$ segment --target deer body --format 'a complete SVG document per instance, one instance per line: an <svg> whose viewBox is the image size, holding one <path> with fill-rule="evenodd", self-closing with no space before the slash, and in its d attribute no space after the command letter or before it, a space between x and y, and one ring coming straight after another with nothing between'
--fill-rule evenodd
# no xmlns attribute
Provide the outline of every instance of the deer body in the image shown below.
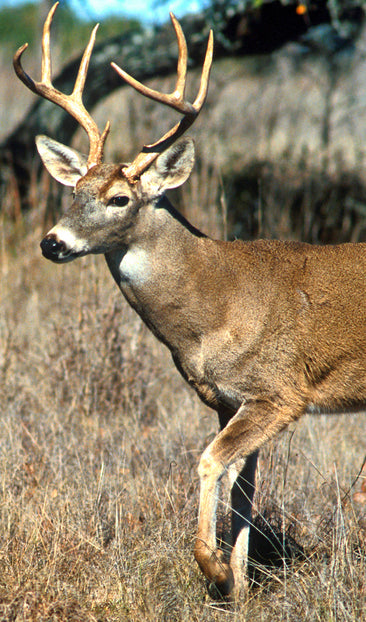
<svg viewBox="0 0 366 622"><path fill-rule="evenodd" d="M366 400L366 314L363 302L366 296L366 246L318 247L269 241L224 243L188 233L185 245L163 230L155 242L139 252L145 259L131 271L129 264L126 273L124 265L129 254L136 257L136 250L127 250L123 256L117 251L106 254L108 265L124 296L158 338L168 346L179 370L206 403L216 409L222 407L236 409L253 394L276 395L285 400L290 385L294 388L303 405L303 410L338 411L362 405ZM324 260L333 264L332 256L336 252L338 268L325 275Z"/></svg>
<svg viewBox="0 0 366 622"><path fill-rule="evenodd" d="M87 253L104 252L110 270L123 295L152 331L170 350L179 371L207 404L217 410L224 408L235 412L246 400L274 398L286 403L294 392L299 406L293 414L294 419L306 411L336 411L354 409L366 403L366 310L363 302L366 298L366 244L348 244L324 247L298 243L260 240L252 242L212 240L194 228L174 209L165 196L154 201L136 186L132 214L123 213L127 208L95 208L95 232L92 227L92 212L85 207L84 196L94 196L89 184L98 189L101 184L108 198L105 168L103 164L101 173L92 170L80 182L74 205L48 235L74 240L77 248L85 232L84 219L87 211L88 233Z"/></svg>
<svg viewBox="0 0 366 622"><path fill-rule="evenodd" d="M218 412L221 430L204 452L199 463L200 489L199 523L194 555L205 576L226 595L234 589L237 596L244 584L257 454L262 444L307 411L350 411L366 406L366 244L351 244L324 247L278 241L226 242L210 239L192 226L169 203L164 193L185 183L194 165L194 148L191 139L177 140L195 119L205 100L212 57L212 35L209 40L199 93L193 105L184 100L187 52L184 36L177 21L172 17L179 44L178 77L175 90L168 96L144 87L113 64L119 74L141 93L174 108L184 115L182 121L157 142L144 148L131 164L108 165L102 163L103 146L109 130L109 123L102 135L82 104L82 93L95 35L95 28L85 52L72 95L66 96L57 91L51 83L49 34L56 4L46 20L43 37L42 80L36 83L23 71L20 61L25 45L14 56L15 71L27 87L68 110L88 132L91 148L87 158L76 151L44 136L36 138L38 150L48 171L60 182L74 188L74 201L70 208L40 243L44 256L57 263L64 263L90 253L104 253L112 275L126 299L156 336L169 348L177 368L203 401ZM220 482L225 472L238 467L231 491L232 519L232 551L229 561L216 544L216 509Z"/></svg>
<svg viewBox="0 0 366 622"><path fill-rule="evenodd" d="M148 171L131 187L112 167L101 165L92 169L76 183L74 204L42 242L43 254L57 262L88 253L104 253L112 275L126 299L156 336L169 348L178 369L204 402L218 412L222 430L203 454L199 469L201 480L200 520L195 554L203 573L225 593L241 587L248 546L248 536L257 452L263 443L305 412L330 412L360 409L366 405L366 280L366 244L348 244L324 247L298 243L260 240L252 242L211 240L192 226L174 209L160 187L154 199L152 188L159 173ZM219 483L225 471L247 457L236 492L232 493L233 512L239 512L243 520L233 517L233 551L230 566L225 563L216 549L215 517ZM129 203L122 207L109 206L108 201L117 192L118 196L131 196ZM182 163L182 180L190 173L191 161ZM192 142L185 141L185 150L192 151ZM161 183L168 186L172 183L168 177Z"/></svg>
<svg viewBox="0 0 366 622"><path fill-rule="evenodd" d="M42 242L44 254L57 262L60 242L67 243L66 255L104 252L110 270L123 295L157 337L170 349L177 368L203 401L218 412L222 430L203 454L199 469L201 480L200 520L195 550L196 559L205 574L224 593L230 592L235 584L237 592L243 584L243 566L246 562L257 450L263 443L305 412L326 412L354 410L366 405L366 244L349 244L323 247L297 243L259 240L254 242L225 242L208 238L187 222L160 192L152 200L149 173L130 188L113 174L109 182L106 168L93 169L77 182L75 203ZM216 549L215 517L219 483L225 471L246 456L247 460L232 496L234 546L229 567ZM132 194L131 207L107 207L109 193ZM55 256L47 247L56 243Z"/></svg>

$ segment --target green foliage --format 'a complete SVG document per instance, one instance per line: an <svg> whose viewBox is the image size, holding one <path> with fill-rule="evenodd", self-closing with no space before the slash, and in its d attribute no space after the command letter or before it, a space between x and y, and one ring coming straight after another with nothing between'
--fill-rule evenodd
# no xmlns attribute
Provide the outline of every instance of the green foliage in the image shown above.
<svg viewBox="0 0 366 622"><path fill-rule="evenodd" d="M45 15L44 7L40 3L30 2L17 6L3 6L0 10L0 48L13 52L26 41L32 47L39 43L42 25ZM54 37L62 51L69 55L70 50L81 48L89 36L94 23L81 18L66 5L62 3L57 10L57 16L54 21L53 28ZM139 21L115 16L102 21L100 28L99 39L106 38L132 30L141 30Z"/></svg>
<svg viewBox="0 0 366 622"><path fill-rule="evenodd" d="M0 44L2 48L4 47L15 49L25 42L32 44L39 29L39 9L36 4L28 3L17 7L4 6L0 11Z"/></svg>

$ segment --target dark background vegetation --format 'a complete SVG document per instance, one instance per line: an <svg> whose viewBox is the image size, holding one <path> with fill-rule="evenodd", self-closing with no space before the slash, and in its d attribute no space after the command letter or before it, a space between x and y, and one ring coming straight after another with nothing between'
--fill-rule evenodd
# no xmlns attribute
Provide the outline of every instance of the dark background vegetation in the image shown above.
<svg viewBox="0 0 366 622"><path fill-rule="evenodd" d="M201 12L181 18L190 43L190 65L192 69L200 65L209 26L215 29L215 64L210 95L206 109L207 133L200 142L205 145L215 143L215 148L200 152L204 166L215 167L219 161L226 201L230 236L279 236L294 237L312 242L335 242L365 238L364 141L366 134L364 118L365 60L364 11L362 3L346 2L240 2L233 0L221 0L202 6ZM111 16L102 23L91 65L85 96L86 107L93 109L118 89L122 103L126 98L120 79L109 65L111 57L142 81L171 74L175 71L176 53L174 37L170 24L156 25ZM33 179L38 179L41 171L39 160L33 157L34 138L39 133L46 133L69 145L77 128L75 122L65 113L45 100L33 99L28 114L22 114L9 133L8 115L3 113L0 150L1 170L0 191L5 195L7 187L15 182L18 192L17 211L31 208ZM73 13L66 2L59 8L53 30L56 86L65 92L71 91L82 43L87 40L92 25L89 20ZM38 65L40 26L50 2L1 9L0 34L3 53L8 62L19 43L26 40L31 44L24 57L26 67ZM275 215L271 203L274 195L282 214ZM130 156L128 144L122 157ZM226 71L229 79L222 81ZM243 204L249 208L243 213Z"/></svg>
<svg viewBox="0 0 366 622"><path fill-rule="evenodd" d="M256 498L251 590L237 609L211 600L192 554L197 515L199 455L217 431L216 414L205 408L178 375L167 352L149 333L120 296L101 257L87 257L66 266L55 266L40 257L39 240L70 202L70 190L62 191L41 169L33 138L40 131L84 151L88 146L83 134L51 105L36 100L15 77L10 63L14 50L28 39L23 65L32 76L40 76L39 39L46 8L42 3L0 10L0 464L0 621L193 621L328 620L352 622L366 618L365 497L360 470L365 453L365 415L306 417L261 451ZM366 239L365 143L366 135L366 86L364 8L362 3L224 2L203 4L202 11L182 18L190 52L189 92L195 94L209 24L215 28L215 60L207 103L191 132L197 146L197 163L190 180L171 198L194 225L215 237L275 237L323 243ZM129 160L145 142L151 142L176 120L175 115L123 88L108 67L111 59L159 89L171 90L176 61L176 45L169 23L154 26L114 17L101 25L85 98L102 128L109 117L113 127L106 148L106 160ZM70 92L75 66L92 26L64 4L58 8L55 21L53 52L55 82ZM221 529L225 531L228 506L224 497L219 504Z"/></svg>

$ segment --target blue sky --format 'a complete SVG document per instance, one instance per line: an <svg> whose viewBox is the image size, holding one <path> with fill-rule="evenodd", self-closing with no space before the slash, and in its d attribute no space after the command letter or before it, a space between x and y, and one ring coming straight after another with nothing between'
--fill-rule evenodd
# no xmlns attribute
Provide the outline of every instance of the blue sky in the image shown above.
<svg viewBox="0 0 366 622"><path fill-rule="evenodd" d="M194 12L203 3L199 0L167 0L165 1L143 0L68 0L70 5L74 8L76 12L85 12L86 7L88 7L90 16L93 19L101 20L106 16L116 14L121 16L125 15L138 18L144 21L151 21L155 22L166 21L169 11L173 11L178 17L188 12ZM25 0L0 0L0 6L14 6L25 2Z"/></svg>

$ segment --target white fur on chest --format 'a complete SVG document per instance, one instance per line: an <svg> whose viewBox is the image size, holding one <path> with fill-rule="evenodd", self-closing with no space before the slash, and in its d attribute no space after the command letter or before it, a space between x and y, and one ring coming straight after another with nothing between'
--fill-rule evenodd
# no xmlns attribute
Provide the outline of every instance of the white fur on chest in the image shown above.
<svg viewBox="0 0 366 622"><path fill-rule="evenodd" d="M127 251L122 258L119 264L119 271L121 280L130 283L131 285L140 286L145 284L149 280L151 272L150 264L147 252L143 249L136 247Z"/></svg>

